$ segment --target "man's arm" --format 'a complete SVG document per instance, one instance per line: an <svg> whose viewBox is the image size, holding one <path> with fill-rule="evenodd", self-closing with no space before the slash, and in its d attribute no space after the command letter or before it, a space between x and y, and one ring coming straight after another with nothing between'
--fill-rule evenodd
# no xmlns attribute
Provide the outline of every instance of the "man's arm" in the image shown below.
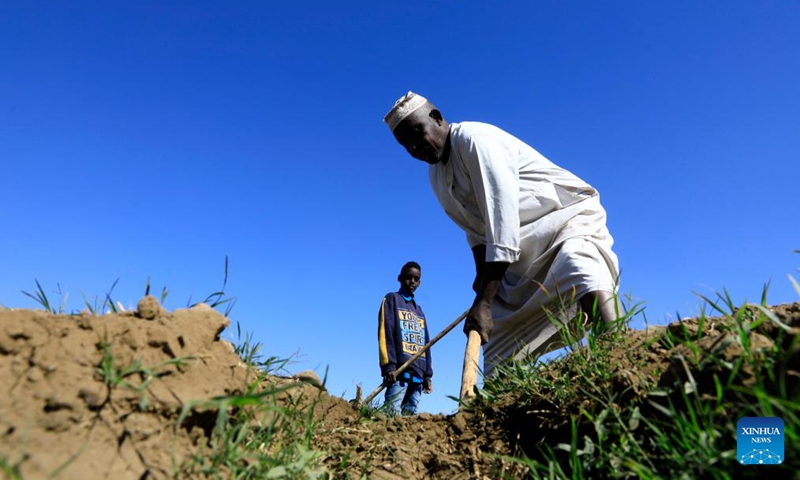
<svg viewBox="0 0 800 480"><path fill-rule="evenodd" d="M466 320L464 329L465 333L475 329L479 334L484 345L488 340L493 326L491 312L491 304L500 288L500 282L510 264L518 260L520 255L519 208L519 171L515 160L510 158L507 146L503 144L502 140L492 135L473 135L463 146L462 156L471 179L476 202L481 213L485 227L485 244L473 247L477 278L473 286L476 296Z"/></svg>
<svg viewBox="0 0 800 480"><path fill-rule="evenodd" d="M476 251L480 247L476 247L473 252L476 256L476 271L482 272L476 278L473 288L476 292L476 296L465 323L464 332L468 334L470 330L475 330L480 334L482 345L487 342L493 328L493 322L491 312L491 305L499 289L501 280L510 264L505 262L488 262L482 261L482 267L478 268L479 263Z"/></svg>
<svg viewBox="0 0 800 480"><path fill-rule="evenodd" d="M474 292L477 294L484 274L486 262L485 260L486 254L486 246L482 244L474 246L472 249L476 272L474 281L472 287Z"/></svg>
<svg viewBox="0 0 800 480"><path fill-rule="evenodd" d="M520 258L519 171L516 159L511 157L507 146L499 139L490 135L475 135L470 137L461 154L473 188L474 198L481 215L484 226L484 237L481 242L485 249L482 261L514 263Z"/></svg>

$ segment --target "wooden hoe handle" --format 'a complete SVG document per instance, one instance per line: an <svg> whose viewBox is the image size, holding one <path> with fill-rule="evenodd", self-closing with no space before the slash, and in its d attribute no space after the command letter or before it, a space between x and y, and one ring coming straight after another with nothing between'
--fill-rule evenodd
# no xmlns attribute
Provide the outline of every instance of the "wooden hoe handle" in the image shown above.
<svg viewBox="0 0 800 480"><path fill-rule="evenodd" d="M402 365L396 371L398 375L404 371L417 359L422 355L437 342L448 333L466 317L469 311L469 309L463 313L427 344L423 347L413 356ZM362 401L359 405L368 405L383 389L386 385L382 384L374 390L371 394ZM478 339L478 344L480 347L480 339Z"/></svg>
<svg viewBox="0 0 800 480"><path fill-rule="evenodd" d="M477 383L478 369L478 363L481 344L481 338L477 331L471 330L468 335L467 343L465 351L463 366L461 388L459 397L462 402L474 396L475 392L474 390Z"/></svg>

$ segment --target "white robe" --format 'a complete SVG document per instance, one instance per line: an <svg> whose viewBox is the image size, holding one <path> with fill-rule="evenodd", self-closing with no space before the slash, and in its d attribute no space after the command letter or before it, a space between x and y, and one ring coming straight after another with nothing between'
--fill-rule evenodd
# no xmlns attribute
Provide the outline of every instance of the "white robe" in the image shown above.
<svg viewBox="0 0 800 480"><path fill-rule="evenodd" d="M588 292L601 290L615 292L619 272L617 256L611 250L613 240L606 227L606 215L596 190L572 173L555 165L530 146L499 128L479 122L463 122L450 124L451 151L447 162L430 165L430 180L435 194L449 217L466 232L469 246L486 245L486 261L510 263L492 307L494 329L489 341L484 347L484 374L489 376L498 363L509 358L533 354L538 355L561 346L558 326L549 321L544 308L551 308L558 297L567 297L569 306L574 307L575 301Z"/></svg>

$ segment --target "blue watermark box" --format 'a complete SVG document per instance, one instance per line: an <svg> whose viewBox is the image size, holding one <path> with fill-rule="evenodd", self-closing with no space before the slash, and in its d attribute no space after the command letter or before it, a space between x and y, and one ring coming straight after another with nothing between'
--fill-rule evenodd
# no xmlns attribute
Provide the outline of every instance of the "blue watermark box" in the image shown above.
<svg viewBox="0 0 800 480"><path fill-rule="evenodd" d="M769 465L781 464L784 460L784 423L781 418L773 417L742 417L737 424L737 458L742 465Z"/></svg>

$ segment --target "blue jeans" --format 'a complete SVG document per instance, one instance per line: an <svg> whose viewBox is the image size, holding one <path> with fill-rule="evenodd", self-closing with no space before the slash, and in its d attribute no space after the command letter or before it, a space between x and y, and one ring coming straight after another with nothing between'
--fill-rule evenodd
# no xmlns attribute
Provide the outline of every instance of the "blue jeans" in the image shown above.
<svg viewBox="0 0 800 480"><path fill-rule="evenodd" d="M390 385L386 390L384 407L389 409L396 414L402 413L404 415L412 415L416 414L418 405L422 391L422 383L405 383L405 387L398 381Z"/></svg>

